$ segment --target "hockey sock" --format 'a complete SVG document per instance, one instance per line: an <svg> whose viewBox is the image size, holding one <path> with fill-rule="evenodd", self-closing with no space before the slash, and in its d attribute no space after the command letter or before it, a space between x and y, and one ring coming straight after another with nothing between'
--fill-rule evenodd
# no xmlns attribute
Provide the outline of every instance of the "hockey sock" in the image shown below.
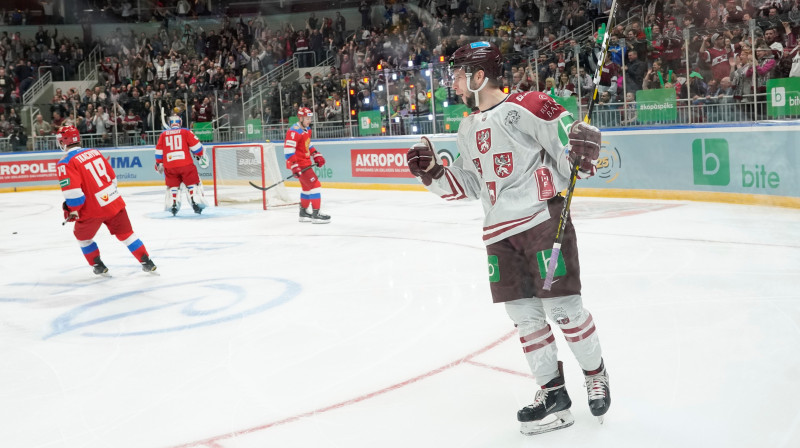
<svg viewBox="0 0 800 448"><path fill-rule="evenodd" d="M94 259L99 256L99 249L96 243L92 240L80 240L78 242L84 255L90 266L94 266Z"/></svg>
<svg viewBox="0 0 800 448"><path fill-rule="evenodd" d="M122 235L118 235L117 238L126 245L130 252L135 256L137 260L141 262L143 256L148 255L148 253L145 247L141 241L134 233L131 233L126 236Z"/></svg>
<svg viewBox="0 0 800 448"><path fill-rule="evenodd" d="M310 204L313 209L320 209L321 197L320 189L317 187L310 190L301 192L301 206L307 208Z"/></svg>

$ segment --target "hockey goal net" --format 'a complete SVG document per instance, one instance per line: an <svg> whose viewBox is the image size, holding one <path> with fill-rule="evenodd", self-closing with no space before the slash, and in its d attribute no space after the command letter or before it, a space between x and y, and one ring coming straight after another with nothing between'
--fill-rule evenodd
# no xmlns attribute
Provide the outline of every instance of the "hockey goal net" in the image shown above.
<svg viewBox="0 0 800 448"><path fill-rule="evenodd" d="M215 145L212 150L213 174L215 205L232 204L260 203L264 210L274 207L298 204L297 200L292 201L284 184L280 184L266 191L257 190L250 183L263 187L272 185L282 180L274 145L270 143L257 144L225 145Z"/></svg>

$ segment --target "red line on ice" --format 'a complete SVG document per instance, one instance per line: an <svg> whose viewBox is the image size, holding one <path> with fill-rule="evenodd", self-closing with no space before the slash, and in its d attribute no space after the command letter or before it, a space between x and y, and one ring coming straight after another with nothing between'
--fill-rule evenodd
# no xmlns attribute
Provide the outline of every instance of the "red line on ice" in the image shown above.
<svg viewBox="0 0 800 448"><path fill-rule="evenodd" d="M497 340L482 348L457 360L438 368L404 381L370 393L325 407L289 417L284 419L238 431L232 432L185 444L179 445L172 448L184 448L202 446L213 448L219 447L217 442L223 440L260 431L273 427L293 422L306 417L337 409L363 401L398 389L443 372L457 366L471 361L471 359L493 348L517 334L518 330L514 329ZM519 373L498 368L494 369L509 373Z"/></svg>

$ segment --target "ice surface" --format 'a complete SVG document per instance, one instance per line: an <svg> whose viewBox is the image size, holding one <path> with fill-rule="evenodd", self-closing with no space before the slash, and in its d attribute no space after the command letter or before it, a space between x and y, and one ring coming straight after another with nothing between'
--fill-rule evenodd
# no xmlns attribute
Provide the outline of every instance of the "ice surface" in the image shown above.
<svg viewBox="0 0 800 448"><path fill-rule="evenodd" d="M516 409L532 402L535 389L512 324L501 305L491 304L481 232L482 214L478 202L448 203L429 193L323 189L323 210L333 217L330 225L299 224L296 209L209 208L199 217L186 206L176 218L163 211L163 188L122 188L134 228L158 266L157 275L145 274L124 246L102 229L96 239L111 277L93 276L62 216L59 190L0 194L0 446L13 448L272 447L727 447L800 447L800 291L800 210L688 202L576 198L572 207L581 253L585 305L595 316L611 381L613 405L602 427L589 413L579 367L557 331L576 423L567 429L532 437L520 435Z"/></svg>

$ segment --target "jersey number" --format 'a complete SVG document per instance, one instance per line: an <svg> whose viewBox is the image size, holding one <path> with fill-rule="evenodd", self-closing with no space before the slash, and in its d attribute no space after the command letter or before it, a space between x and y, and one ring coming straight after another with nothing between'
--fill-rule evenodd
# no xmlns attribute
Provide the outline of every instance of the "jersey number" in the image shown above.
<svg viewBox="0 0 800 448"><path fill-rule="evenodd" d="M91 162L84 165L87 170L91 173L98 186L99 187L103 187L112 181L106 170L103 160L98 158ZM106 179L105 183L102 182L101 177L103 177Z"/></svg>
<svg viewBox="0 0 800 448"><path fill-rule="evenodd" d="M171 136L166 136L165 140L166 144L170 149L170 151L178 151L182 150L182 140L181 135L169 135Z"/></svg>

